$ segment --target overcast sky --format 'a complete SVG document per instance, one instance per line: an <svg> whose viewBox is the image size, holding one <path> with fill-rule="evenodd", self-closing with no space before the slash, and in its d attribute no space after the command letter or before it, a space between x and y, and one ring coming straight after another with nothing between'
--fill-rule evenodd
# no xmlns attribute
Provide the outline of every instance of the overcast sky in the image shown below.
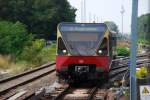
<svg viewBox="0 0 150 100"><path fill-rule="evenodd" d="M121 5L123 5L125 10L124 17L124 32L126 33L130 33L131 17L132 0L86 0L86 20L88 23L90 19L91 20L93 21L94 19L98 22L110 21L114 21L118 26L120 31L121 31L121 12L120 14L121 9ZM139 9L138 14L139 16L146 13L150 12L150 0L139 0ZM83 0L68 0L73 7L77 8L76 16L76 20L77 22L81 22L81 1Z"/></svg>

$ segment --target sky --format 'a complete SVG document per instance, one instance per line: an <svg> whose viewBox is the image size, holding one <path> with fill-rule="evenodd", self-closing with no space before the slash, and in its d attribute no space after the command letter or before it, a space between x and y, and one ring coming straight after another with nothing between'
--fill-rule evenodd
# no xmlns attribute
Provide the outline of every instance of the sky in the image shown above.
<svg viewBox="0 0 150 100"><path fill-rule="evenodd" d="M121 33L122 27L122 22L121 9L121 5L123 5L125 12L124 11L123 24L124 22L123 27L124 33L130 33L131 28L131 16L132 4L132 0L86 0L86 22L93 22L95 18L96 23L97 22L112 21L116 23L118 26ZM139 0L138 16L140 16L149 12L150 14L150 0ZM76 20L77 22L81 22L81 1L84 1L82 0L68 0L72 6L76 8L77 9L76 16Z"/></svg>

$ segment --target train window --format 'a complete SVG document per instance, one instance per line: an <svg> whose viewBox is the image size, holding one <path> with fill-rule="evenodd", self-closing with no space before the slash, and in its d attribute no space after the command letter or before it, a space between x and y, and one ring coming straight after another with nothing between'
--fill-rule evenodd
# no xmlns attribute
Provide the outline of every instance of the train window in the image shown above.
<svg viewBox="0 0 150 100"><path fill-rule="evenodd" d="M96 50L100 41L102 41L104 34L106 30L107 29L105 24L61 24L59 27L61 34L63 40L65 40L65 45L68 50L69 54L74 55L81 55L86 56L97 55L96 52Z"/></svg>
<svg viewBox="0 0 150 100"><path fill-rule="evenodd" d="M66 55L67 54L67 50L61 37L59 37L58 40L58 46L57 53L61 55Z"/></svg>
<svg viewBox="0 0 150 100"><path fill-rule="evenodd" d="M106 25L104 24L99 24L101 23L97 24L66 24L60 25L59 29L60 29L61 32L104 32L106 29Z"/></svg>
<svg viewBox="0 0 150 100"><path fill-rule="evenodd" d="M108 55L108 40L105 38L104 38L97 52L98 55Z"/></svg>
<svg viewBox="0 0 150 100"><path fill-rule="evenodd" d="M71 32L73 33L66 33L62 35L62 39L63 37L65 41L66 39L67 48L69 48L70 54L75 55L85 55L83 56L88 55L86 56L92 55L96 55L96 52L95 51L97 47L99 42L101 39L103 33L77 33Z"/></svg>
<svg viewBox="0 0 150 100"><path fill-rule="evenodd" d="M68 42L69 41L87 41L88 43L89 39L91 41L97 41L98 37L98 35L93 33L88 33L85 35L86 34L76 33L71 33L67 35Z"/></svg>

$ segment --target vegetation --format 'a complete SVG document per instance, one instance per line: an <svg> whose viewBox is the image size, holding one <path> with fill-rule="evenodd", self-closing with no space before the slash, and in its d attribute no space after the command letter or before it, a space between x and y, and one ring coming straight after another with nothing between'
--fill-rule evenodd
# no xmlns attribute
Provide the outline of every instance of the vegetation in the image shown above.
<svg viewBox="0 0 150 100"><path fill-rule="evenodd" d="M136 72L136 77L139 79L146 78L148 75L148 71L146 67L143 67L139 68Z"/></svg>
<svg viewBox="0 0 150 100"><path fill-rule="evenodd" d="M8 55L0 55L0 69L7 70L9 70L11 74L12 73L19 73L26 70L31 69L34 67L37 67L45 63L50 62L55 60L56 45L54 44L53 44L50 46L45 47L45 41L43 40L38 40L40 39L33 41L32 44L33 45L27 46L24 48L22 53L18 56L17 55L16 61L12 61L12 59L11 55L7 56Z"/></svg>
<svg viewBox="0 0 150 100"><path fill-rule="evenodd" d="M140 43L141 41L143 42L141 43L150 44L150 13L143 15L138 18L138 27L139 39Z"/></svg>
<svg viewBox="0 0 150 100"><path fill-rule="evenodd" d="M27 29L29 33L33 33L37 38L43 38L48 40L49 39L55 38L56 34L54 34L56 31L56 27L58 23L63 21L70 22L75 21L75 13L76 9L70 6L70 5L67 0L0 0L0 19L14 22L19 21L27 26Z"/></svg>
<svg viewBox="0 0 150 100"><path fill-rule="evenodd" d="M129 56L130 54L130 49L126 47L118 47L117 50L117 55L120 56Z"/></svg>
<svg viewBox="0 0 150 100"><path fill-rule="evenodd" d="M9 64L10 66L11 61L11 57L9 56L4 56L0 55L0 69L8 69Z"/></svg>
<svg viewBox="0 0 150 100"><path fill-rule="evenodd" d="M19 61L25 61L29 63L35 65L33 66L37 66L52 60L55 60L55 44L52 45L48 47L45 47L45 41L43 40L38 40L40 39L33 41L32 45L28 47L24 48L23 52L22 53L19 58Z"/></svg>
<svg viewBox="0 0 150 100"><path fill-rule="evenodd" d="M6 54L4 55L11 54L12 56L16 56L19 55L25 46L29 45L32 41L32 35L27 33L27 29L26 29L25 25L19 22L14 23L6 21L1 21L0 24L0 54Z"/></svg>
<svg viewBox="0 0 150 100"><path fill-rule="evenodd" d="M138 43L144 45L145 44L150 45L150 41L149 40L145 40L140 38L138 41Z"/></svg>
<svg viewBox="0 0 150 100"><path fill-rule="evenodd" d="M69 2L66 0L0 0L0 70L10 70L13 72L20 72L34 67L39 66L44 63L55 60L55 52L56 46L55 44L47 45L46 46L46 41L50 40L51 39L56 39L56 27L59 22L74 22L75 20L75 13L76 9L70 6Z"/></svg>
<svg viewBox="0 0 150 100"><path fill-rule="evenodd" d="M3 56L5 55L0 55L0 70L2 70L11 74L12 72L12 74L21 73L21 72L26 70L29 69L28 64L26 63L15 63L14 60L13 62L11 57L12 56L8 55Z"/></svg>

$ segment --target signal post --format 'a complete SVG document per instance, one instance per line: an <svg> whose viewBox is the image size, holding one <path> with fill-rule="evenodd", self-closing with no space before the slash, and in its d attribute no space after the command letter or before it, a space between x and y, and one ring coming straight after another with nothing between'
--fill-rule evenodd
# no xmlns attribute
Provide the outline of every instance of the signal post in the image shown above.
<svg viewBox="0 0 150 100"><path fill-rule="evenodd" d="M138 0L132 0L132 14L131 29L131 48L130 63L131 61L130 66L130 100L137 100L137 89L136 78L135 74L136 76L136 60L137 46L137 23L138 9Z"/></svg>

